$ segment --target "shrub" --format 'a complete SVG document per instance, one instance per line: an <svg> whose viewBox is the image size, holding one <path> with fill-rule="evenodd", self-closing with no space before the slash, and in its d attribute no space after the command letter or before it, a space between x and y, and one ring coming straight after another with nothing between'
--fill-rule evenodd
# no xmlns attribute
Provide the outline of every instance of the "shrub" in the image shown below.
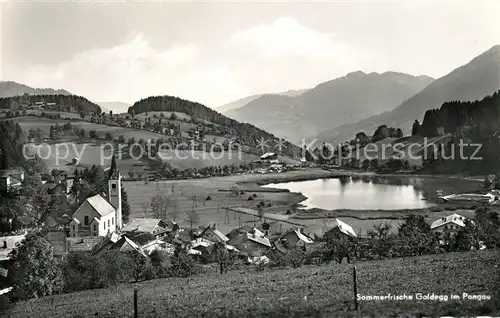
<svg viewBox="0 0 500 318"><path fill-rule="evenodd" d="M253 196L249 196L247 200L250 201L254 200L254 197Z"/></svg>
<svg viewBox="0 0 500 318"><path fill-rule="evenodd" d="M171 259L171 264L168 269L169 276L174 277L187 277L201 273L201 268L200 264L196 263L191 256L187 254L184 250L179 250Z"/></svg>
<svg viewBox="0 0 500 318"><path fill-rule="evenodd" d="M257 197L257 194L255 193L251 195L255 198Z"/></svg>
<svg viewBox="0 0 500 318"><path fill-rule="evenodd" d="M206 201L212 200L212 198L209 194L209 196L207 196Z"/></svg>

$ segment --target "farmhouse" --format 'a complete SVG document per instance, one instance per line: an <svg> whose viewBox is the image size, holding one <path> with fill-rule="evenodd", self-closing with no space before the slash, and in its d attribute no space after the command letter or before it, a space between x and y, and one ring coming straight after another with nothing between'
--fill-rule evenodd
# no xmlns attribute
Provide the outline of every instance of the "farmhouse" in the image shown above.
<svg viewBox="0 0 500 318"><path fill-rule="evenodd" d="M435 220L431 225L431 230L435 233L443 234L444 233L454 233L458 232L461 228L465 227L465 221L468 219L458 214L455 213L448 216Z"/></svg>
<svg viewBox="0 0 500 318"><path fill-rule="evenodd" d="M207 226L201 233L194 235L198 239L202 239L215 243L219 242L220 243L228 243L226 242L230 239L216 228L216 224L215 224Z"/></svg>
<svg viewBox="0 0 500 318"><path fill-rule="evenodd" d="M10 260L10 254L17 244L21 242L25 239L26 233L20 235L6 236L0 237L0 283L6 279L8 272L8 268Z"/></svg>
<svg viewBox="0 0 500 318"><path fill-rule="evenodd" d="M169 221L165 221L160 219L148 218L133 218L124 228L123 226L122 232L133 237L134 236L144 233L148 233L152 235L157 239L158 239L174 231L175 232L179 230L179 226L175 222Z"/></svg>
<svg viewBox="0 0 500 318"><path fill-rule="evenodd" d="M272 246L268 238L262 232L255 228L252 228L248 226L242 226L231 231L227 236L229 239L228 244L233 246L240 251L244 252L251 256L262 256L264 252L271 248Z"/></svg>
<svg viewBox="0 0 500 318"><path fill-rule="evenodd" d="M92 251L92 255L99 255L106 252L110 252L114 253L119 252L136 252L145 257L147 256L139 244L138 244L129 238L125 235L120 235L116 233L112 233L111 235L105 238L98 244L93 247Z"/></svg>
<svg viewBox="0 0 500 318"><path fill-rule="evenodd" d="M279 240L281 242L288 246L297 246L304 247L309 244L312 244L314 241L308 236L300 231L300 229L292 229L281 236Z"/></svg>
<svg viewBox="0 0 500 318"><path fill-rule="evenodd" d="M357 237L356 233L355 232L351 226L343 222L338 219L337 218L335 222L336 222L335 226L326 232L325 231L324 238L327 239L333 239L338 237L338 235L343 235L349 237Z"/></svg>

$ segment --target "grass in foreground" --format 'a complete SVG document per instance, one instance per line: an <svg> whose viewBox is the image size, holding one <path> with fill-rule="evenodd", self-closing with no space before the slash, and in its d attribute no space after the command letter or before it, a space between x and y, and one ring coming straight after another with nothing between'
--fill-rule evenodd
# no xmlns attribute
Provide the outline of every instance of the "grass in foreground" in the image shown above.
<svg viewBox="0 0 500 318"><path fill-rule="evenodd" d="M275 269L257 273L248 268L243 271L234 271L222 276L214 273L183 279L160 279L133 285L120 286L116 289L97 290L38 299L16 304L6 315L13 317L129 317L133 316L133 288L139 287L139 317L213 317L220 316L261 317L265 316L280 317L303 316L316 317L341 317L358 316L353 309L352 264L332 264L318 267L312 266L295 269ZM465 293L491 295L492 301L467 300L427 301L408 300L364 301L359 302L361 316L387 317L402 313L417 317L490 315L494 316L500 314L499 303L500 267L499 250L464 252L412 258L357 263L358 281L358 293L362 295L375 295L398 294L415 295L415 293L445 295Z"/></svg>

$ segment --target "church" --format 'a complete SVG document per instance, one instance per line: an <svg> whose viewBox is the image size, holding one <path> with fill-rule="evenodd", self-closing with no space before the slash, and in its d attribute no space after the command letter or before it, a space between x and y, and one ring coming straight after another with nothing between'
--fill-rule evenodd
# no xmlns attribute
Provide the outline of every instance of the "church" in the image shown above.
<svg viewBox="0 0 500 318"><path fill-rule="evenodd" d="M108 198L103 197L103 195L99 194L89 197L83 202L75 212L69 225L69 237L105 236L121 229L122 225L121 177L118 169L112 169L108 182Z"/></svg>

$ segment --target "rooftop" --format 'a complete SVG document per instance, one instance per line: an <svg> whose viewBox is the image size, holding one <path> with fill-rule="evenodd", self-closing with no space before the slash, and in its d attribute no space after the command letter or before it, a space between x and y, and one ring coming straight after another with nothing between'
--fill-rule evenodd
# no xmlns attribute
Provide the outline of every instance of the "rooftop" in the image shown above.
<svg viewBox="0 0 500 318"><path fill-rule="evenodd" d="M436 228L446 224L453 223L462 227L465 227L465 222L464 222L467 218L464 217L458 214L455 213L448 216L435 220L431 225L431 229L435 229Z"/></svg>
<svg viewBox="0 0 500 318"><path fill-rule="evenodd" d="M126 225L122 230L122 232L148 232L152 233L162 220L161 219L149 218L133 218Z"/></svg>
<svg viewBox="0 0 500 318"><path fill-rule="evenodd" d="M105 216L111 213L115 213L115 208L104 198L99 194L93 196L86 199L86 203L87 201L95 210L98 213L102 216Z"/></svg>

